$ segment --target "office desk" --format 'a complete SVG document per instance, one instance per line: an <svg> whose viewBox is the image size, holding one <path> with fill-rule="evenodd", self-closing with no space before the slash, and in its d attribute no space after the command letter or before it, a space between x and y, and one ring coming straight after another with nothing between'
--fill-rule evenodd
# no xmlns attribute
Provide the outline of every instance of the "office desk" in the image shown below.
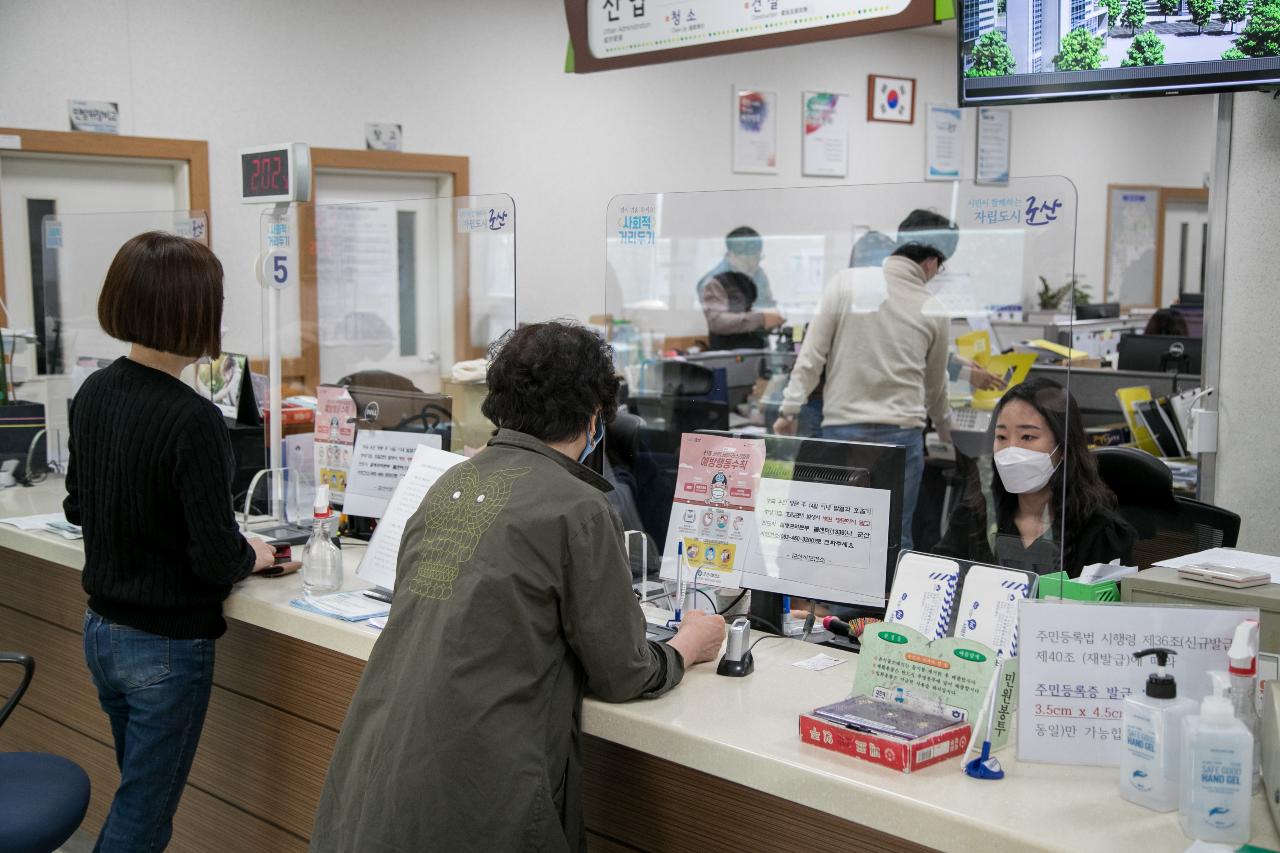
<svg viewBox="0 0 1280 853"><path fill-rule="evenodd" d="M1156 814L1118 799L1114 769L1021 764L1008 751L1000 756L1009 776L999 783L964 778L956 761L906 776L803 744L798 737L797 713L846 696L857 664L857 656L826 649L846 663L818 673L791 666L817 650L795 640L775 639L756 647L756 673L745 679L721 678L709 666L694 667L677 690L657 700L610 705L587 699L583 710L586 814L591 850L812 850L825 841L863 850L1104 850L1183 851L1188 845L1173 816ZM253 579L238 585L225 606L230 629L218 645L214 689L203 737L175 824L174 851L303 851L328 758L375 635L370 630L287 607L301 587L296 575L277 580ZM38 659L35 680L23 703L0 732L0 749L50 751L69 756L85 767L95 786L85 828L99 827L117 781L110 734L84 667L80 639L85 597L78 582L84 556L79 543L0 526L0 647L27 650ZM0 491L0 517L52 511L60 505L60 480L37 488ZM1254 810L1255 844L1280 849L1264 803L1257 799ZM0 694L7 696L15 682L11 673L0 672ZM351 587L358 548L344 550Z"/></svg>

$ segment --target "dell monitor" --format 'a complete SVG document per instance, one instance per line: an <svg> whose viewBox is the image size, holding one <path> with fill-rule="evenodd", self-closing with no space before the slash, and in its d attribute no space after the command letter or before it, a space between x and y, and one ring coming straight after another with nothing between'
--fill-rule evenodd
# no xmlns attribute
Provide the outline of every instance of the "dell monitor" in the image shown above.
<svg viewBox="0 0 1280 853"><path fill-rule="evenodd" d="M1118 369L1123 370L1169 373L1198 374L1202 372L1202 338L1188 337L1130 334L1122 337L1117 344Z"/></svg>

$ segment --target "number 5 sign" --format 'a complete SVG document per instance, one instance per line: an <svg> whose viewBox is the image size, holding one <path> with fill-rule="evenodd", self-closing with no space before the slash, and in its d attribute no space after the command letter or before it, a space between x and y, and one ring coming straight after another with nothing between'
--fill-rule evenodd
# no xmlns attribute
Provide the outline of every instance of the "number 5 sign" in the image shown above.
<svg viewBox="0 0 1280 853"><path fill-rule="evenodd" d="M289 286L292 275L292 263L288 250L283 248L277 248L259 256L257 271L257 277L260 284L264 287L270 287L282 290Z"/></svg>

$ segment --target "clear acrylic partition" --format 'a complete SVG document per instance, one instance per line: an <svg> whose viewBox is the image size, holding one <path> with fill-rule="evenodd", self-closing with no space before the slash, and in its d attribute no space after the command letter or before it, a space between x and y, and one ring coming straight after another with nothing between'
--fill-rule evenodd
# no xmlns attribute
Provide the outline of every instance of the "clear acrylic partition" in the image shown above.
<svg viewBox="0 0 1280 853"><path fill-rule="evenodd" d="M146 212L62 213L44 218L42 233L43 290L41 304L30 306L36 340L27 368L34 377L30 396L45 403L49 462L54 470L64 470L69 430L68 406L78 387L94 371L127 352L129 345L108 336L98 323L97 300L113 258L126 241L144 232L157 231L193 238L208 245L208 220L205 211L152 211Z"/></svg>
<svg viewBox="0 0 1280 853"><path fill-rule="evenodd" d="M1014 179L1004 186L926 183L615 196L607 209L605 299L593 321L613 342L617 369L625 378L635 449L610 455L634 509L632 524L644 528L670 576L681 536L697 538L708 517L718 526L718 515L682 508L698 472L680 464L682 436L699 430L766 439L765 472L755 509L755 529L742 547L747 572L774 579L755 588L815 596L831 602L883 608L899 552L910 549L1048 572L1076 569L1059 508L1065 501L1061 477L1054 476L1036 535L1025 541L1015 519L1019 497L993 485L994 412L1005 388L1029 380L1057 382L1035 395L1039 408L1062 411L1072 371L1053 346L1072 341L1070 295L1053 317L1037 311L1041 289L1060 289L1075 277L1076 188L1065 177ZM843 583L821 595L805 579L836 566ZM1023 412L1010 405L1004 437L1018 444ZM1065 471L1077 446L1046 446ZM854 517L874 517L869 539L855 531ZM952 442L941 441L935 430L945 417L952 426ZM913 492L916 506L905 524Z"/></svg>
<svg viewBox="0 0 1280 853"><path fill-rule="evenodd" d="M285 439L304 430L312 435L312 444L296 453L286 440L284 462L291 478L329 483L337 503L342 503L356 428L431 433L445 449L466 453L484 446L493 428L479 411L485 394L482 364L489 346L516 325L515 248L515 204L509 195L493 195L314 204L282 211L269 207L261 213L259 277L281 283L277 338L282 360L282 394L317 397L315 427L285 427ZM258 357L267 358L272 340L270 290L262 289L263 338ZM298 246L299 215L310 218L315 234L314 245Z"/></svg>

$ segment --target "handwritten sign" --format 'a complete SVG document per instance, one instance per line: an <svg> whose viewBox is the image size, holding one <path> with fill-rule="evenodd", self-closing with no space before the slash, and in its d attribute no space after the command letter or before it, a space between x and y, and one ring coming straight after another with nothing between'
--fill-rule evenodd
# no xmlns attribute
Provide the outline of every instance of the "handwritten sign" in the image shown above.
<svg viewBox="0 0 1280 853"><path fill-rule="evenodd" d="M1151 659L1135 660L1132 653L1157 646L1177 652L1169 661L1169 670L1177 679L1178 695L1200 701L1210 690L1209 670L1224 670L1234 632L1240 621L1259 618L1257 609L1132 605L1033 600L1021 602L1019 618L1020 665L1017 753L1019 760L1066 764L1118 766L1121 760L1123 699L1141 692L1155 665Z"/></svg>
<svg viewBox="0 0 1280 853"><path fill-rule="evenodd" d="M434 434L362 429L358 432L351 462L343 508L347 515L381 518L400 481L409 469L419 445L424 445L437 449L442 447L441 436Z"/></svg>

